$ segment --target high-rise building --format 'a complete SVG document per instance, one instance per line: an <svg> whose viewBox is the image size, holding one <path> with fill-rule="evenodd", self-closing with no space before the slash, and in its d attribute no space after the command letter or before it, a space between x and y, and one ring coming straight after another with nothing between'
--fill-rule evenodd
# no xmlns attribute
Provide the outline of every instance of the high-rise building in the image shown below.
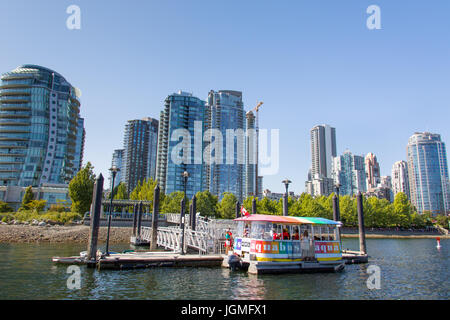
<svg viewBox="0 0 450 320"><path fill-rule="evenodd" d="M408 170L408 166L406 161L399 161L395 162L392 168L391 176L392 180L392 189L394 197L397 193L402 192L406 194L409 199L410 195L409 181Z"/></svg>
<svg viewBox="0 0 450 320"><path fill-rule="evenodd" d="M79 117L78 121L78 125L76 143L74 165L73 169L75 174L80 170L81 170L84 152L85 138L86 133L84 127L84 119Z"/></svg>
<svg viewBox="0 0 450 320"><path fill-rule="evenodd" d="M441 213L450 213L450 194L447 158L445 144L441 140L440 134L425 133L416 133L410 137L407 147L407 156L409 180L411 202L414 204L419 213L430 212L434 214Z"/></svg>
<svg viewBox="0 0 450 320"><path fill-rule="evenodd" d="M368 190L375 189L381 182L380 171L380 167L376 156L372 153L368 153L365 158L365 166L366 174L367 188Z"/></svg>
<svg viewBox="0 0 450 320"><path fill-rule="evenodd" d="M327 195L332 194L334 185L332 174L332 159L337 156L336 147L336 129L328 125L317 125L311 129L310 135L311 137L311 152L312 164L310 172L308 172L308 181L306 181L306 189L308 193L314 196Z"/></svg>
<svg viewBox="0 0 450 320"><path fill-rule="evenodd" d="M364 157L362 156L353 155L350 151L345 151L343 155L333 158L333 172L334 182L341 185L340 188L340 194L354 196L359 192L363 193L366 192L366 183L365 166Z"/></svg>
<svg viewBox="0 0 450 320"><path fill-rule="evenodd" d="M121 171L121 180L126 184L129 194L139 183L148 178L155 178L158 128L158 120L151 118L145 118L140 120L129 120L125 126L123 159Z"/></svg>
<svg viewBox="0 0 450 320"><path fill-rule="evenodd" d="M336 147L336 129L327 125L317 125L311 129L311 150L312 162L311 173L313 177L318 174L320 176L331 178L332 176L332 158L337 156Z"/></svg>
<svg viewBox="0 0 450 320"><path fill-rule="evenodd" d="M74 87L60 74L47 68L35 65L24 65L2 75L0 87L0 186L40 186L44 184L67 184L79 169L82 164L84 132L83 123L80 119L80 91Z"/></svg>
<svg viewBox="0 0 450 320"><path fill-rule="evenodd" d="M256 119L254 114L251 110L246 113L246 130L245 157L245 179L244 196L246 197L253 196L257 194L256 185L257 174L256 169L256 132L255 121Z"/></svg>
<svg viewBox="0 0 450 320"><path fill-rule="evenodd" d="M184 179L182 175L185 170L189 173L189 177L187 181L186 194L190 198L199 191L203 191L205 185L203 159L204 142L203 141L203 132L207 123L206 110L205 106L206 102L194 96L190 93L181 91L168 96L165 100L164 110L160 114L160 122L158 140L157 165L156 177L163 193L168 194L177 191L184 191Z"/></svg>
<svg viewBox="0 0 450 320"><path fill-rule="evenodd" d="M221 136L222 142L222 151L216 150L208 155L211 160L205 159L207 162L205 169L206 175L207 187L212 194L216 195L221 199L224 192L231 192L242 202L244 194L245 178L245 160L244 156L245 146L245 115L242 98L242 93L238 91L225 90L221 90L217 92L210 90L207 101L206 108L208 110L209 120L206 126L207 132L216 133ZM221 159L218 158L218 152L221 152ZM213 139L208 140L213 142Z"/></svg>
<svg viewBox="0 0 450 320"><path fill-rule="evenodd" d="M259 176L257 177L258 181L257 188L258 188L257 193L258 194L256 194L259 199L262 199L263 195L263 176Z"/></svg>
<svg viewBox="0 0 450 320"><path fill-rule="evenodd" d="M124 151L126 150L122 149L117 149L115 150L114 150L112 158L111 167L116 167L120 169L121 170L116 173L116 175L113 188L117 187L122 181L123 163ZM110 182L110 186L111 188L112 180L112 176L111 174L109 178Z"/></svg>

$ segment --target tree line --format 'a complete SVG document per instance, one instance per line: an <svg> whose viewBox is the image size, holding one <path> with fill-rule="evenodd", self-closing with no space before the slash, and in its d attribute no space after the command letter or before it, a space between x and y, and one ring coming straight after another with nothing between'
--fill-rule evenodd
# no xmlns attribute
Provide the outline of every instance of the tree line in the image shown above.
<svg viewBox="0 0 450 320"><path fill-rule="evenodd" d="M435 221L430 213L418 214L404 193L400 192L396 195L393 204L385 199L379 199L375 197L363 198L365 227L384 228L396 227L407 228L422 228L436 222L448 229L448 217L439 215ZM70 209L62 205L54 205L49 211L68 211L81 217L90 210L94 185L96 177L93 171L93 167L89 161L77 174L69 184L69 194L72 203ZM295 216L333 218L333 207L332 200L334 195L314 197L305 192L298 198L288 197L288 215ZM201 191L196 194L197 210L203 216L226 219L233 219L236 215L236 204L238 200L234 194L227 192L223 194L221 199L207 191ZM157 181L150 178L140 182L130 193L122 182L113 189L114 199L119 200L123 199L153 201L153 196ZM241 204L248 212L252 212L252 201L256 199L256 210L258 214L282 215L283 209L282 199L278 200L272 200L265 197L261 199L248 196ZM358 225L356 197L339 196L340 217L344 226L353 227ZM160 196L160 213L177 213L181 211L181 201L184 196L184 192L175 192L166 195L161 191ZM45 200L33 200L32 187L27 187L20 211L30 210L37 213L45 207ZM192 199L187 199L185 212L189 212L189 205ZM5 204L0 204L0 213ZM5 207L4 212L11 210Z"/></svg>

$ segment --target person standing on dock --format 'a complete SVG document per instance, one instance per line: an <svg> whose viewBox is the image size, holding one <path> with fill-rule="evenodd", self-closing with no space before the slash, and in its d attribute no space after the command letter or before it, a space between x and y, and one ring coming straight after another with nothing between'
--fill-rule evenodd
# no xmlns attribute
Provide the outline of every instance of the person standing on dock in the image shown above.
<svg viewBox="0 0 450 320"><path fill-rule="evenodd" d="M226 253L228 256L228 253L231 247L232 239L232 233L230 229L227 229L227 231L225 235L225 239L226 239L225 243L226 249Z"/></svg>

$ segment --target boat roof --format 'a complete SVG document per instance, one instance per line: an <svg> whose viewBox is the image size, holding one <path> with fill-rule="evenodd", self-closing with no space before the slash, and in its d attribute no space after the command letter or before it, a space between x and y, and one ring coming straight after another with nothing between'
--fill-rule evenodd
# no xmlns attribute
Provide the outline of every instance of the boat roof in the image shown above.
<svg viewBox="0 0 450 320"><path fill-rule="evenodd" d="M287 224L304 224L325 225L341 225L341 222L327 219L318 217L307 217L285 216L268 215L256 214L252 214L250 215L234 219L234 221L255 222L260 221L265 222L269 222Z"/></svg>

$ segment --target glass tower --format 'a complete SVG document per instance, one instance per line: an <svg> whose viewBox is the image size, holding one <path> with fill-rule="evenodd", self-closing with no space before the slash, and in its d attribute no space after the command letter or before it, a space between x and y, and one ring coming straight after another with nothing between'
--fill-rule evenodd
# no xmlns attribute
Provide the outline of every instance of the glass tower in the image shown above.
<svg viewBox="0 0 450 320"><path fill-rule="evenodd" d="M205 102L189 93L180 91L168 96L165 100L165 105L163 110L160 114L160 122L158 138L158 144L156 177L162 192L169 194L176 191L184 191L184 179L182 174L185 170L190 174L187 181L186 192L188 198L190 198L198 192L203 190L205 185L203 167L203 133L206 123L205 119L206 113Z"/></svg>
<svg viewBox="0 0 450 320"><path fill-rule="evenodd" d="M24 65L2 75L0 86L0 186L39 186L45 183L56 184L64 184L69 182L81 166L83 143L83 135L80 131L83 125L80 121L80 91L75 88L59 73L44 67L33 65Z"/></svg>
<svg viewBox="0 0 450 320"><path fill-rule="evenodd" d="M340 190L340 195L347 195L354 196L359 192L363 193L367 191L366 188L366 181L365 168L364 157L362 156L353 155L350 151L345 151L343 155L333 158L333 174L335 183L341 185Z"/></svg>
<svg viewBox="0 0 450 320"><path fill-rule="evenodd" d="M238 91L224 90L217 91L210 91L208 96L206 108L208 109L209 117L209 122L206 129L212 129L221 134L222 142L222 158L217 162L220 150L215 150L215 154L210 154L217 161L210 161L206 168L206 175L209 191L213 194L218 195L220 200L224 192L232 192L241 203L244 195L245 179L245 159L244 155L245 149L245 112L243 106L242 93Z"/></svg>
<svg viewBox="0 0 450 320"><path fill-rule="evenodd" d="M116 173L116 175L113 188L117 187L122 181L123 163L124 149L118 149L114 150L112 158L111 167L115 166L116 167L120 169L121 170ZM109 178L110 182L110 187L111 189L112 179L112 175L111 173Z"/></svg>
<svg viewBox="0 0 450 320"><path fill-rule="evenodd" d="M121 171L121 180L126 184L128 192L131 193L138 184L140 182L148 178L155 178L155 173L157 146L158 122L159 121L152 118L145 118L140 120L129 120L125 127L123 161Z"/></svg>
<svg viewBox="0 0 450 320"><path fill-rule="evenodd" d="M410 192L411 200L420 214L426 211L433 213L449 213L450 207L449 177L445 144L441 140L440 134L425 133L416 133L410 137L407 149L407 156L409 180Z"/></svg>

